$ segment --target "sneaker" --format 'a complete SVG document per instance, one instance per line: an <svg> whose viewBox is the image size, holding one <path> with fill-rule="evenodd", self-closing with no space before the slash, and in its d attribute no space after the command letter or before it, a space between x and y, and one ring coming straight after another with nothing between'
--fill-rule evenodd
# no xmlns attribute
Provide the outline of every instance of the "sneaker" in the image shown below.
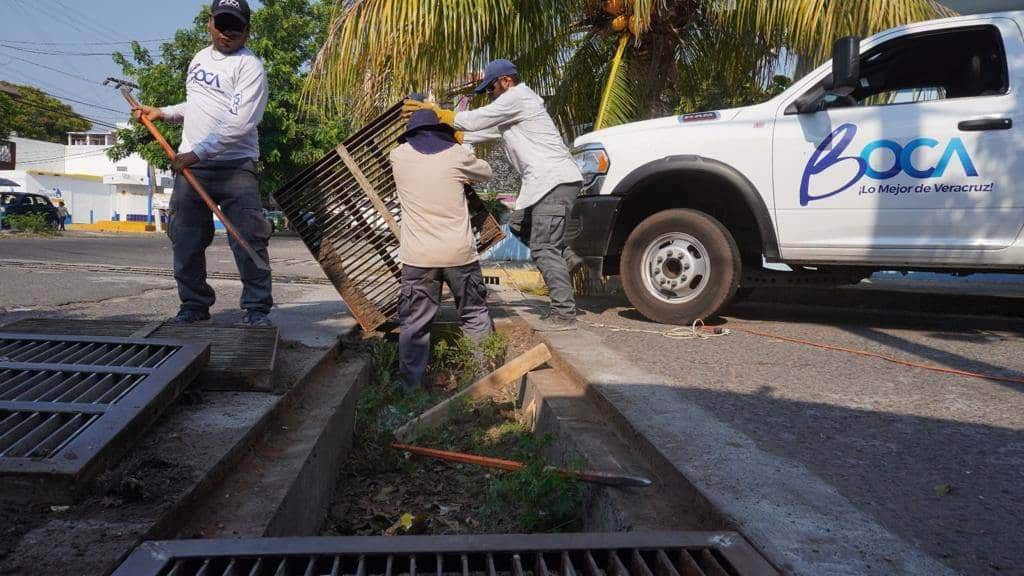
<svg viewBox="0 0 1024 576"><path fill-rule="evenodd" d="M167 321L168 324L191 324L210 320L210 313L196 310L181 309L178 314Z"/></svg>
<svg viewBox="0 0 1024 576"><path fill-rule="evenodd" d="M246 312L241 323L243 325L253 327L269 327L274 325L266 313L261 311L251 310Z"/></svg>
<svg viewBox="0 0 1024 576"><path fill-rule="evenodd" d="M540 321L535 326L535 331L548 332L569 331L577 329L577 321L575 317L568 317L555 314L551 314L548 318Z"/></svg>

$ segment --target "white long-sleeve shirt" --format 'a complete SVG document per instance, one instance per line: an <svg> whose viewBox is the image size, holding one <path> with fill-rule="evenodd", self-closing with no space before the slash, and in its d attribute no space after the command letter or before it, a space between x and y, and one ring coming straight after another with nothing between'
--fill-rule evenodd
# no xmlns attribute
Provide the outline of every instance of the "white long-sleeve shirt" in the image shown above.
<svg viewBox="0 0 1024 576"><path fill-rule="evenodd" d="M582 176L559 132L544 105L544 100L524 84L520 83L501 95L488 105L474 110L456 113L454 124L456 129L464 131L464 141L471 144L500 138L505 145L511 163L522 176L522 185L515 209L523 209L532 206L557 185L582 181Z"/></svg>
<svg viewBox="0 0 1024 576"><path fill-rule="evenodd" d="M165 119L171 122L183 122L183 133L179 153L193 152L202 160L234 160L248 158L258 161L259 151L257 126L261 122L268 96L268 85L263 65L259 58L245 47L227 56L209 46L197 53L191 61L186 79L186 102L162 108Z"/></svg>

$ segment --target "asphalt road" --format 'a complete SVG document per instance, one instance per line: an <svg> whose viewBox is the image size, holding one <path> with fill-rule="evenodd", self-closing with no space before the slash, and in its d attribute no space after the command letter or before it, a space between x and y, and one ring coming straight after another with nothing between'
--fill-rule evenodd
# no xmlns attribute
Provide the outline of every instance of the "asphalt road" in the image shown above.
<svg viewBox="0 0 1024 576"><path fill-rule="evenodd" d="M170 270L172 259L170 240L163 234L136 235L93 234L69 232L62 236L53 238L0 236L0 260L38 261L74 263L106 264L120 266L156 267ZM314 278L324 278L323 273L299 238L292 235L272 236L269 249L271 265L276 275L300 276ZM225 235L217 234L207 253L207 263L209 271L237 273L237 269Z"/></svg>
<svg viewBox="0 0 1024 576"><path fill-rule="evenodd" d="M178 310L179 301L171 269L170 241L163 235L102 235L82 233L69 233L61 237L49 238L0 235L0 325L30 317L98 318L114 320L155 320L173 316ZM296 236L274 236L270 245L270 262L275 278L274 290L275 306L270 318L281 328L282 338L297 340L310 345L329 343L352 322L346 307L302 242ZM217 236L207 252L207 263L217 300L211 311L215 323L232 324L240 320L243 313L239 308L241 287L232 253L223 234Z"/></svg>
<svg viewBox="0 0 1024 576"><path fill-rule="evenodd" d="M723 337L677 340L665 334L672 328L644 320L620 298L582 299L582 328L660 379L676 401L694 403L750 437L762 450L800 463L833 486L854 505L909 542L964 574L1022 574L1024 561L1024 415L1024 288L1017 288L1021 298L963 295L946 289L942 294L898 293L864 290L794 290L756 293L716 322L733 331ZM940 373L863 356L778 340L742 331L753 330L821 344L871 352L911 362L990 375L990 379Z"/></svg>

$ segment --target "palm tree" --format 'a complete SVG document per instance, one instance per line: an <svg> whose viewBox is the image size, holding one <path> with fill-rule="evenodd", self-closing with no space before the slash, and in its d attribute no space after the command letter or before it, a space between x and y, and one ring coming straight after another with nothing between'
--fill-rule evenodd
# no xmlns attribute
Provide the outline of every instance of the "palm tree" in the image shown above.
<svg viewBox="0 0 1024 576"><path fill-rule="evenodd" d="M951 14L933 0L337 0L327 37L312 67L305 90L306 103L328 113L348 112L358 119L367 119L411 91L431 91L439 95L468 94L478 71L490 60L503 57L516 61L525 80L547 99L557 121L571 138L581 128L609 126L638 119L669 114L694 102L696 91L712 89L728 98L762 90L773 80L781 60L799 58L803 69L828 57L833 39L847 34L866 35L889 27Z"/></svg>

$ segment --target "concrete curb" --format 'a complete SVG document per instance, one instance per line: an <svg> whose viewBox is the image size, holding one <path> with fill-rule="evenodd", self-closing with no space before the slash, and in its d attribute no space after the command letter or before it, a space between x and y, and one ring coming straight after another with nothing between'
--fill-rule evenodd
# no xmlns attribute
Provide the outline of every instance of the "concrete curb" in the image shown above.
<svg viewBox="0 0 1024 576"><path fill-rule="evenodd" d="M538 434L551 434L556 440L545 455L553 461L569 466L577 456L582 457L591 469L650 478L654 484L646 488L615 488L586 484L589 492L584 519L584 530L603 532L685 530L724 530L724 522L698 518L685 505L686 499L673 473L666 476L657 474L616 430L588 396L585 389L575 384L565 375L553 369L541 369L526 374L524 390L520 396L521 409L529 426Z"/></svg>
<svg viewBox="0 0 1024 576"><path fill-rule="evenodd" d="M350 357L338 360L345 363L345 374L339 378L339 366L332 360L322 363L304 383L287 396L263 434L240 460L234 471L219 484L195 506L195 516L178 533L185 538L199 533L206 537L308 536L317 534L327 507L334 495L338 472L351 447L358 390L369 381L369 364L364 358Z"/></svg>
<svg viewBox="0 0 1024 576"><path fill-rule="evenodd" d="M773 563L792 574L849 576L895 574L952 575L954 571L891 532L858 509L830 485L798 463L764 452L747 436L716 419L712 414L671 394L657 379L602 343L598 337L582 330L568 333L537 333L548 343L560 366L577 379L657 471L673 470L692 496L690 504L701 508L704 501L708 508L697 513L720 516L744 535ZM528 325L536 322L537 303L508 292L498 294Z"/></svg>

